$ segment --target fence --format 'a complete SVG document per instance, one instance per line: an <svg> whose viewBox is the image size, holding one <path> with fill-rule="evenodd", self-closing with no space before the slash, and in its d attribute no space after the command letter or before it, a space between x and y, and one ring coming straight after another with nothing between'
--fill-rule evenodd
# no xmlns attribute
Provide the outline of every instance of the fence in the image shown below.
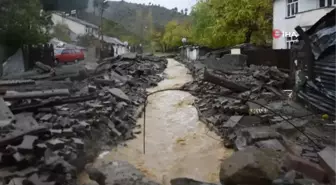
<svg viewBox="0 0 336 185"><path fill-rule="evenodd" d="M256 49L254 50L242 50L242 54L246 55L247 57L247 64L248 66L253 64L254 65L276 66L280 69L284 70L288 72L289 72L291 67L290 63L291 59L290 50L286 49L279 50L267 49Z"/></svg>
<svg viewBox="0 0 336 185"><path fill-rule="evenodd" d="M24 64L24 68L26 71L33 68L35 64L35 62L40 62L42 63L50 66L53 67L55 66L54 57L54 49L52 44L42 44L38 45L24 45L22 49L23 55Z"/></svg>

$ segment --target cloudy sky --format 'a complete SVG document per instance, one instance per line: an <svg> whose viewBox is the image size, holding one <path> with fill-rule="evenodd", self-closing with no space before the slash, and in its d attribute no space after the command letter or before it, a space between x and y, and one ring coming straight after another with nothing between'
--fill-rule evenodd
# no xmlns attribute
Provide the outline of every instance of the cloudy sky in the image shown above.
<svg viewBox="0 0 336 185"><path fill-rule="evenodd" d="M160 4L160 5L165 7L169 9L171 9L175 7L178 7L179 11L182 8L188 8L190 10L193 5L195 5L197 0L124 0L128 2L139 3L143 3L148 4L150 2L154 4ZM116 1L118 0L113 0Z"/></svg>

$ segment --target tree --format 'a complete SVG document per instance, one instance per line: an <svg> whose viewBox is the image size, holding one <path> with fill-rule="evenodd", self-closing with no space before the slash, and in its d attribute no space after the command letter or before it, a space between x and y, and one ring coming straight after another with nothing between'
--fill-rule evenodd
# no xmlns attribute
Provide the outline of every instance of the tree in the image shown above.
<svg viewBox="0 0 336 185"><path fill-rule="evenodd" d="M42 7L39 0L2 0L0 10L0 42L5 45L16 47L20 47L24 44L33 44L42 43L46 42L49 38L49 30L52 24L50 14L42 11Z"/></svg>
<svg viewBox="0 0 336 185"><path fill-rule="evenodd" d="M188 8L185 8L185 15L189 14L188 13Z"/></svg>
<svg viewBox="0 0 336 185"><path fill-rule="evenodd" d="M182 9L180 10L181 14L184 14L184 10Z"/></svg>
<svg viewBox="0 0 336 185"><path fill-rule="evenodd" d="M267 40L271 39L272 21L272 0L256 0L252 1L246 0L202 0L197 3L193 10L192 14L195 24L195 29L194 36L201 36L201 42L203 43L207 42L207 46L214 47L222 47L242 43L255 43L259 44L266 43Z"/></svg>
<svg viewBox="0 0 336 185"><path fill-rule="evenodd" d="M46 11L54 10L58 10L68 12L72 10L82 10L86 9L88 4L88 0L40 0L42 5L43 5L43 9L48 10Z"/></svg>
<svg viewBox="0 0 336 185"><path fill-rule="evenodd" d="M174 21L170 21L165 27L165 31L163 37L163 42L168 49L173 49L178 47L182 45L182 43L181 39L184 38L188 38L188 41L191 37L191 25L188 21L180 22L173 20Z"/></svg>
<svg viewBox="0 0 336 185"><path fill-rule="evenodd" d="M53 31L53 36L65 42L71 42L71 39L69 33L70 29L69 29L68 25L64 24L58 24L54 26Z"/></svg>

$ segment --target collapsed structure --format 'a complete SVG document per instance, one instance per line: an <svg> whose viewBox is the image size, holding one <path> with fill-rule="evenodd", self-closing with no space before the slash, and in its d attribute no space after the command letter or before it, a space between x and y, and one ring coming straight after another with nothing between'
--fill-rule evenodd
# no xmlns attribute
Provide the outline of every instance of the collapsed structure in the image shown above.
<svg viewBox="0 0 336 185"><path fill-rule="evenodd" d="M152 56L137 56L133 53L122 57L107 59L96 67L90 67L79 64L70 68L53 69L37 62L35 70L20 74L7 76L5 80L0 80L0 88L3 95L0 99L1 108L0 135L0 162L1 166L0 173L0 182L4 184L76 184L77 173L81 171L88 162L92 161L100 150L108 148L118 143L136 137L133 129L137 127L136 120L139 115L139 106L144 103L146 96L146 88L153 86L163 79L160 75L166 67L167 60Z"/></svg>

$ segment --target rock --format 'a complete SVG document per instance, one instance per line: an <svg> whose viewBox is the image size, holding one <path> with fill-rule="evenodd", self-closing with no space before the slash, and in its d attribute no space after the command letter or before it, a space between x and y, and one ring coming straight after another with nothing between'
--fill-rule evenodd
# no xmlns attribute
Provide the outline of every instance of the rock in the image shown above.
<svg viewBox="0 0 336 185"><path fill-rule="evenodd" d="M171 185L217 185L215 184L202 182L193 180L194 179L184 178L177 178L173 179L170 181Z"/></svg>
<svg viewBox="0 0 336 185"><path fill-rule="evenodd" d="M7 184L10 185L23 185L23 180L24 182L25 178L15 178L11 179L11 181Z"/></svg>
<svg viewBox="0 0 336 185"><path fill-rule="evenodd" d="M48 141L47 142L47 146L52 149L55 150L61 149L64 148L65 143L59 139L52 139Z"/></svg>
<svg viewBox="0 0 336 185"><path fill-rule="evenodd" d="M295 185L319 185L319 184L316 180L310 179L299 179L294 181Z"/></svg>
<svg viewBox="0 0 336 185"><path fill-rule="evenodd" d="M309 121L310 120L294 119L289 121L294 124L292 125L286 121L283 121L272 126L274 128L278 130L279 131L296 131L296 128L300 128L300 129L304 127Z"/></svg>
<svg viewBox="0 0 336 185"><path fill-rule="evenodd" d="M272 149L278 151L284 151L286 150L284 146L276 139L270 139L272 140L261 141L254 144L259 148L265 148Z"/></svg>
<svg viewBox="0 0 336 185"><path fill-rule="evenodd" d="M281 135L273 129L271 127L265 126L261 126L263 127L253 127L241 129L241 134L247 139L248 143L248 144L252 144L255 142L263 140L276 139L281 139Z"/></svg>
<svg viewBox="0 0 336 185"><path fill-rule="evenodd" d="M145 175L135 168L135 167L128 163L123 161L115 161L103 164L102 164L98 167L95 169L97 170L103 174L106 178L105 183L106 181L106 185L120 184L121 185L135 185L133 184L140 185L159 185L159 184L150 180L145 177Z"/></svg>
<svg viewBox="0 0 336 185"><path fill-rule="evenodd" d="M234 128L240 121L243 117L244 116L231 116L227 122L222 126L225 128Z"/></svg>
<svg viewBox="0 0 336 185"><path fill-rule="evenodd" d="M95 181L90 181L90 182L83 184L86 185L100 185Z"/></svg>
<svg viewBox="0 0 336 185"><path fill-rule="evenodd" d="M333 183L333 185L335 184L335 179L336 175L335 171L335 150L329 147L326 148L318 153L318 155L321 167L326 171L329 177L329 181Z"/></svg>
<svg viewBox="0 0 336 185"><path fill-rule="evenodd" d="M125 101L129 102L130 100L128 96L120 89L116 88L111 88L113 89L108 89L109 92L114 96L124 101Z"/></svg>
<svg viewBox="0 0 336 185"><path fill-rule="evenodd" d="M287 172L284 177L284 180L289 183L292 184L293 184L296 177L296 171L292 170L288 172Z"/></svg>
<svg viewBox="0 0 336 185"><path fill-rule="evenodd" d="M39 137L29 135L25 135L23 138L23 140L21 144L17 147L19 152L22 153L33 152L34 147L34 143L38 138Z"/></svg>
<svg viewBox="0 0 336 185"><path fill-rule="evenodd" d="M288 170L295 170L304 174L308 177L316 180L319 182L323 182L327 179L327 175L326 171L317 164L315 163L313 163L300 157L289 154L287 154L284 161L284 167Z"/></svg>
<svg viewBox="0 0 336 185"><path fill-rule="evenodd" d="M252 185L268 185L280 175L281 169L281 163L282 153L267 149L259 149L251 148L243 151L239 151L229 158L225 160L221 163L220 172L220 181L222 184L229 185L247 184Z"/></svg>
<svg viewBox="0 0 336 185"><path fill-rule="evenodd" d="M87 172L90 178L90 179L95 181L100 185L105 185L106 178L105 174L104 174L96 168L93 167L89 165L86 168L86 172Z"/></svg>

